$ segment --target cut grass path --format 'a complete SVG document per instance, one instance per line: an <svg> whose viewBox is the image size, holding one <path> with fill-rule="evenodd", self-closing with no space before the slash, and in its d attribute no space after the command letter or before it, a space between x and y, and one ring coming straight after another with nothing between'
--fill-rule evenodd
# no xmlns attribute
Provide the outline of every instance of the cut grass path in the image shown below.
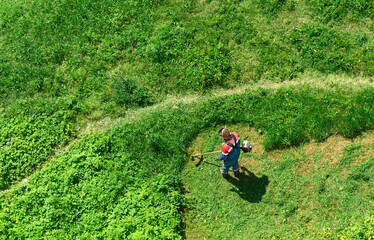
<svg viewBox="0 0 374 240"><path fill-rule="evenodd" d="M190 203L190 208L184 213L185 239L330 239L337 239L340 233L352 223L359 222L371 213L374 208L374 131L370 131L355 139L348 140L338 136L332 136L322 143L314 142L295 148L265 152L261 147L264 137L251 128L244 124L226 126L232 131L238 132L242 140L246 137L253 145L253 151L248 154L242 152L239 161L241 172L239 178L235 178L232 172L227 180L220 176L220 169L221 163L212 159L219 154L206 156L197 168L192 161L187 162L182 176L187 197ZM219 150L222 141L217 135L217 129L206 129L192 142L188 150L191 154ZM362 174L370 178L359 178Z"/></svg>
<svg viewBox="0 0 374 240"><path fill-rule="evenodd" d="M92 131L95 132L108 130L114 126L123 124L125 122L129 122L138 121L142 115L147 114L153 111L157 111L158 109L172 106L173 104L184 103L188 104L188 103L208 101L211 99L221 96L228 96L228 95L244 93L247 89L251 89L255 90L259 88L271 89L275 90L286 87L290 87L297 88L306 85L315 86L324 89L334 89L343 87L346 89L357 90L369 86L374 86L374 78L358 77L353 78L346 75L334 75L336 74L325 75L317 73L307 73L294 80L279 83L269 82L258 82L246 85L244 85L231 89L215 89L205 95L198 94L194 93L181 95L175 95L167 96L166 100L148 107L131 109L126 111L126 117L118 118L113 119L109 117L96 121L90 121L81 129L82 135Z"/></svg>
<svg viewBox="0 0 374 240"><path fill-rule="evenodd" d="M255 148L251 154L242 154L240 161L243 174L238 178L222 179L219 173L221 163L212 161L213 156L205 160L198 168L188 161L182 174L191 208L185 213L186 235L187 239L227 239L292 238L295 232L298 237L319 238L331 233L333 237L353 219L363 219L362 214L369 214L368 209L374 209L372 197L374 193L373 178L369 181L353 180L349 178L350 172L362 163L373 161L373 131L369 132L351 142L338 136L329 138L325 143L311 143L302 147L268 152L263 151L261 145L263 137L254 130L245 125L228 126L240 134L242 139L247 136ZM171 96L162 102L149 107L126 111L126 117L113 119L105 118L100 121L87 123L81 130L81 136L93 132L104 131L127 122L139 121L141 115L148 114L161 108L171 108L181 103L189 103L205 101L220 96L242 93L247 89L267 88L275 90L284 87L292 87L297 88L304 85L311 85L329 89L345 87L353 90L374 84L370 78L364 79L333 75L325 76L315 76L311 74L297 80L280 83L256 83L231 90L217 89L203 96L195 94L180 96ZM202 129L201 135L191 144L191 151L207 152L219 149L221 139L216 136L217 129ZM0 197L20 185L27 183L27 178L4 191L0 192ZM369 166L362 166L368 174L373 174L373 168ZM56 155L68 150L68 146L56 151ZM340 162L350 162L346 166Z"/></svg>
<svg viewBox="0 0 374 240"><path fill-rule="evenodd" d="M258 82L242 86L232 89L216 89L205 95L196 94L196 93L182 95L178 96L174 95L166 97L165 101L159 103L148 107L131 109L126 111L126 117L114 118L106 117L96 121L88 121L81 127L78 139L73 139L68 145L56 150L54 155L60 154L68 150L80 137L93 132L97 132L106 131L116 126L129 122L139 121L140 117L145 114L148 114L161 108L171 107L180 103L189 103L207 101L216 97L243 93L248 89L254 89L262 88L275 90L285 87L292 87L297 88L304 85L308 85L317 86L323 89L328 89L340 87L356 90L366 86L374 86L374 78L356 77L353 78L346 75L334 75L336 74L325 75L317 73L307 73L292 81L285 81L280 83L268 82ZM0 191L0 195L5 194L13 188L28 182L28 177L15 183L7 189ZM52 155L50 159L54 159Z"/></svg>

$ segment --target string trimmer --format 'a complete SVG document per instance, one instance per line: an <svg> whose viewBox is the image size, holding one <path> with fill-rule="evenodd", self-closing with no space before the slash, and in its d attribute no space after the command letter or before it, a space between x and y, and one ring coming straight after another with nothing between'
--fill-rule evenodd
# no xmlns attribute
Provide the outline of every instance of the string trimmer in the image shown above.
<svg viewBox="0 0 374 240"><path fill-rule="evenodd" d="M190 156L192 161L195 161L196 157L197 158L199 159L195 162L194 162L195 166L201 165L200 164L203 160L203 156L211 154L219 153L222 151L214 151L212 152L201 153L195 154ZM242 147L240 147L244 153L248 153L251 152L252 148L252 146L250 142L246 140L244 141L243 142Z"/></svg>

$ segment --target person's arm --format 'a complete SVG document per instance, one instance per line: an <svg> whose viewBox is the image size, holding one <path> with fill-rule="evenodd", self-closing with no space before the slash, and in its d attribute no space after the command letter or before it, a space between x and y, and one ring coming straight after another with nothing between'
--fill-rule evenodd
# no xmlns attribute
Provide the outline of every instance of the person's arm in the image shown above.
<svg viewBox="0 0 374 240"><path fill-rule="evenodd" d="M226 155L221 152L220 157L217 159L222 160L227 160L227 156L229 155Z"/></svg>
<svg viewBox="0 0 374 240"><path fill-rule="evenodd" d="M227 160L229 152L230 152L231 148L231 147L224 143L221 146L221 153L219 158L217 159L222 160Z"/></svg>

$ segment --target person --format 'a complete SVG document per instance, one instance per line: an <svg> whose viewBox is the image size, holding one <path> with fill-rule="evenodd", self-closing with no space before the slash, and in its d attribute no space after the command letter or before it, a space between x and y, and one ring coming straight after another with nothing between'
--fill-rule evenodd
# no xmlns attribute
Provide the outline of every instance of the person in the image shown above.
<svg viewBox="0 0 374 240"><path fill-rule="evenodd" d="M238 161L240 154L240 140L239 135L235 132L231 132L226 128L221 128L218 132L221 137L223 137L224 141L225 141L221 146L221 152L219 158L214 158L217 160L222 160L223 162L221 173L224 178L226 178L229 176L228 173L229 169L232 167L235 177L238 177L240 172L239 169L239 165Z"/></svg>

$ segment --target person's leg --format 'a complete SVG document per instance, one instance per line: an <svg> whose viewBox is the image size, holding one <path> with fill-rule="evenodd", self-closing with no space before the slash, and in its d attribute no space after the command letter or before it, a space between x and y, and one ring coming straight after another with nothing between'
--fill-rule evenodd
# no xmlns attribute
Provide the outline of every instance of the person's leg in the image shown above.
<svg viewBox="0 0 374 240"><path fill-rule="evenodd" d="M240 172L240 168L238 162L238 160L236 160L232 167L233 167L233 172L236 178L237 177L238 177Z"/></svg>
<svg viewBox="0 0 374 240"><path fill-rule="evenodd" d="M228 164L223 163L222 167L221 174L224 178L227 178L228 177L228 173L230 166L226 165Z"/></svg>

